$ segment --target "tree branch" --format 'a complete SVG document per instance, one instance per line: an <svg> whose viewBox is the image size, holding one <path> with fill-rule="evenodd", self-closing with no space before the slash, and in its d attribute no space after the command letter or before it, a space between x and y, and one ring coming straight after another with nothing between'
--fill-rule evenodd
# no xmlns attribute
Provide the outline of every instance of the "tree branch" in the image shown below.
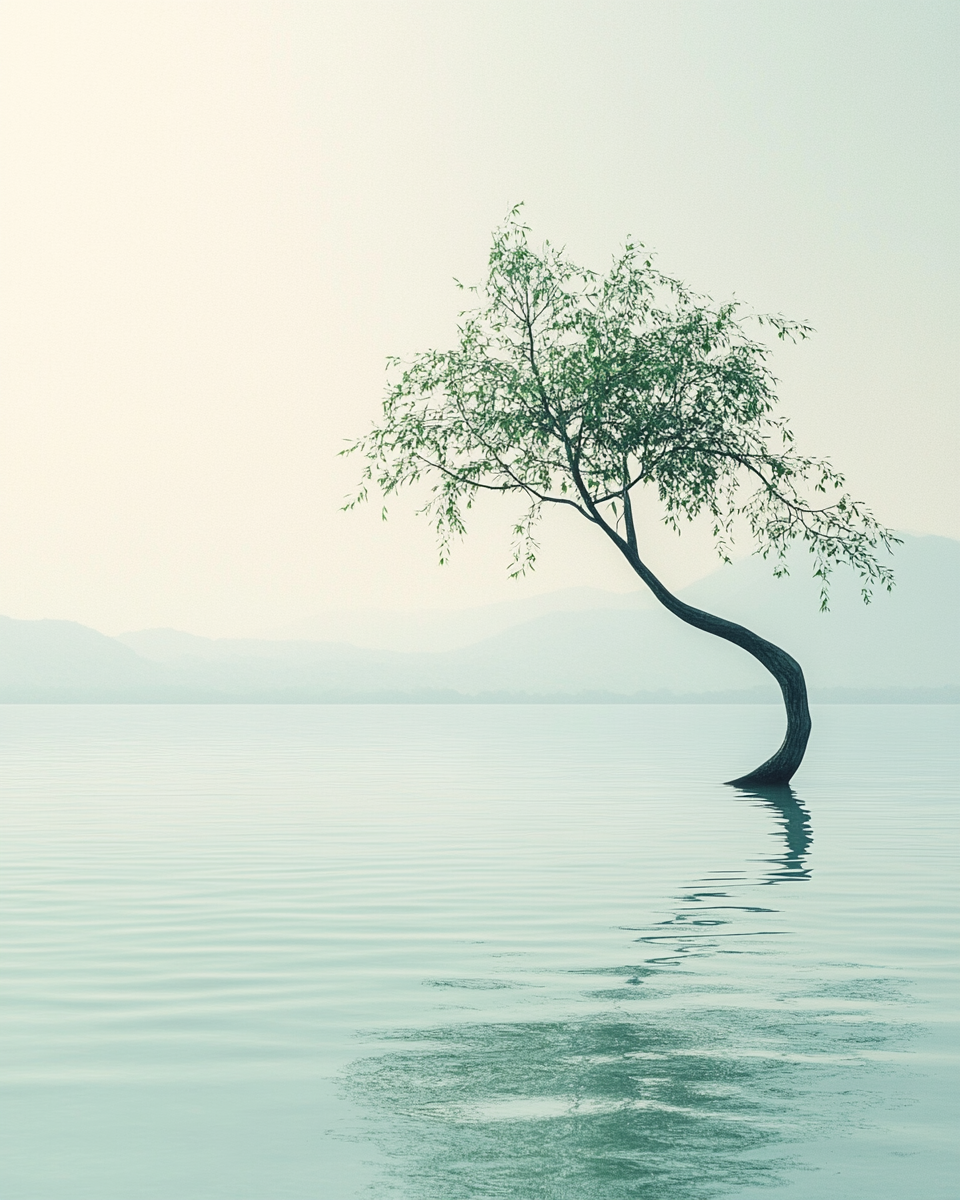
<svg viewBox="0 0 960 1200"><path fill-rule="evenodd" d="M429 467L452 479L463 486L504 493L510 491L523 491L543 503L550 503L571 506L585 518L591 521L595 520L584 508L569 498L553 496L539 492L530 484L521 480L511 483L496 485L483 483L468 476L463 476L439 463L432 461L417 453L415 457Z"/></svg>

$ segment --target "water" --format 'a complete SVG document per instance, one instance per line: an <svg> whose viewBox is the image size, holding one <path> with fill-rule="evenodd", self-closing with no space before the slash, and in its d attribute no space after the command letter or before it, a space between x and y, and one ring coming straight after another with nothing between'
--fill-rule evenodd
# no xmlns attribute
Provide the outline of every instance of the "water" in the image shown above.
<svg viewBox="0 0 960 1200"><path fill-rule="evenodd" d="M2 720L3 793L0 856L3 1028L0 1193L6 1200L295 1200L508 1198L512 1200L746 1200L755 1196L792 1200L956 1200L957 1182L958 718L956 707L824 707L815 712L815 739L791 797L749 795L718 784L765 758L781 733L775 707L4 706Z"/></svg>

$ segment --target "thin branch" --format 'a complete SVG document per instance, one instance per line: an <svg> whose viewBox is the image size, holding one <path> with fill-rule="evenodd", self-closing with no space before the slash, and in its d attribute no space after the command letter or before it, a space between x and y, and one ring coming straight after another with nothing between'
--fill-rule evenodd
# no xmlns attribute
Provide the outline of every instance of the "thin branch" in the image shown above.
<svg viewBox="0 0 960 1200"><path fill-rule="evenodd" d="M504 493L510 491L524 491L542 503L551 503L567 505L572 507L588 520L595 520L592 516L574 501L566 497L553 496L539 492L530 484L519 480L515 483L496 485L483 483L469 477L461 475L439 463L432 461L417 453L415 457L431 468L465 486Z"/></svg>
<svg viewBox="0 0 960 1200"><path fill-rule="evenodd" d="M621 494L622 498L625 525L627 536L627 544L634 553L638 554L638 547L629 485L625 485ZM623 473L627 474L627 464L625 460Z"/></svg>

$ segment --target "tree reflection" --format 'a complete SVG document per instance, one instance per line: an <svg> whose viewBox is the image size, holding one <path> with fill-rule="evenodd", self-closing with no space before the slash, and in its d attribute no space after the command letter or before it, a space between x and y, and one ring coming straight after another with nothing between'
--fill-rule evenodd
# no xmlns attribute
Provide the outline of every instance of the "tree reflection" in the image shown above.
<svg viewBox="0 0 960 1200"><path fill-rule="evenodd" d="M764 883L768 884L803 881L810 878L810 870L805 863L813 839L810 816L800 799L790 786L765 788L745 788L737 790L739 798L756 801L776 814L778 828L773 835L778 838L782 836L785 842L785 851L767 860L773 867Z"/></svg>
<svg viewBox="0 0 960 1200"><path fill-rule="evenodd" d="M676 965L688 959L708 957L718 954L743 954L760 939L781 937L783 930L766 928L762 915L776 913L776 909L748 902L743 890L757 883L764 885L805 881L811 877L807 857L812 840L810 816L792 788L780 786L766 789L740 789L736 797L775 814L776 824L770 835L777 840L779 852L772 857L760 859L766 865L760 880L743 871L717 872L682 893L673 912L635 940L657 951L647 962L663 967Z"/></svg>
<svg viewBox="0 0 960 1200"><path fill-rule="evenodd" d="M738 1185L775 1185L785 1162L751 1157L779 1138L770 1113L782 1113L796 1065L775 1054L754 1058L731 1053L729 1014L706 1015L693 1029L675 1013L673 1020L596 1019L583 1021L467 1025L399 1035L400 1045L382 1057L362 1061L351 1080L351 1093L379 1113L378 1140L393 1164L392 1182L399 1194L425 1200L506 1197L517 1200L610 1200L643 1196L647 1200L691 1200L720 1195Z"/></svg>
<svg viewBox="0 0 960 1200"><path fill-rule="evenodd" d="M811 836L810 816L792 789L744 790L739 797L774 813L780 850L764 862L762 877L740 870L719 872L683 891L667 919L633 930L644 957L630 965L570 971L593 980L573 1004L574 1019L509 1021L444 1026L389 1035L386 1053L353 1064L347 1087L371 1114L375 1140L390 1164L378 1192L418 1200L706 1200L751 1188L777 1188L792 1165L788 1144L841 1125L863 1045L873 1051L891 1041L890 1029L863 1014L856 1026L836 1021L836 1004L863 995L856 969L832 981L826 1006L817 991L769 994L769 959L785 929L751 891L758 885L807 880ZM835 1092L829 1081L842 1071L845 1085Z"/></svg>

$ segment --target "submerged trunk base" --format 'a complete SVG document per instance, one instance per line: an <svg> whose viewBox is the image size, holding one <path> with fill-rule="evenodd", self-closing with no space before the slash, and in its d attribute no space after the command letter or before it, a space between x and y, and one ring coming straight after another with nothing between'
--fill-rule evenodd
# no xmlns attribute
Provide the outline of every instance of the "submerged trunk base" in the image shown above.
<svg viewBox="0 0 960 1200"><path fill-rule="evenodd" d="M733 780L725 781L724 786L733 786L746 788L759 787L787 787L796 769L771 767L772 759L768 761L754 771Z"/></svg>
<svg viewBox="0 0 960 1200"><path fill-rule="evenodd" d="M797 666L797 671L781 682L787 713L788 727L783 743L773 756L754 770L741 777L726 782L728 786L747 787L786 787L802 761L811 730L811 722L802 675Z"/></svg>

